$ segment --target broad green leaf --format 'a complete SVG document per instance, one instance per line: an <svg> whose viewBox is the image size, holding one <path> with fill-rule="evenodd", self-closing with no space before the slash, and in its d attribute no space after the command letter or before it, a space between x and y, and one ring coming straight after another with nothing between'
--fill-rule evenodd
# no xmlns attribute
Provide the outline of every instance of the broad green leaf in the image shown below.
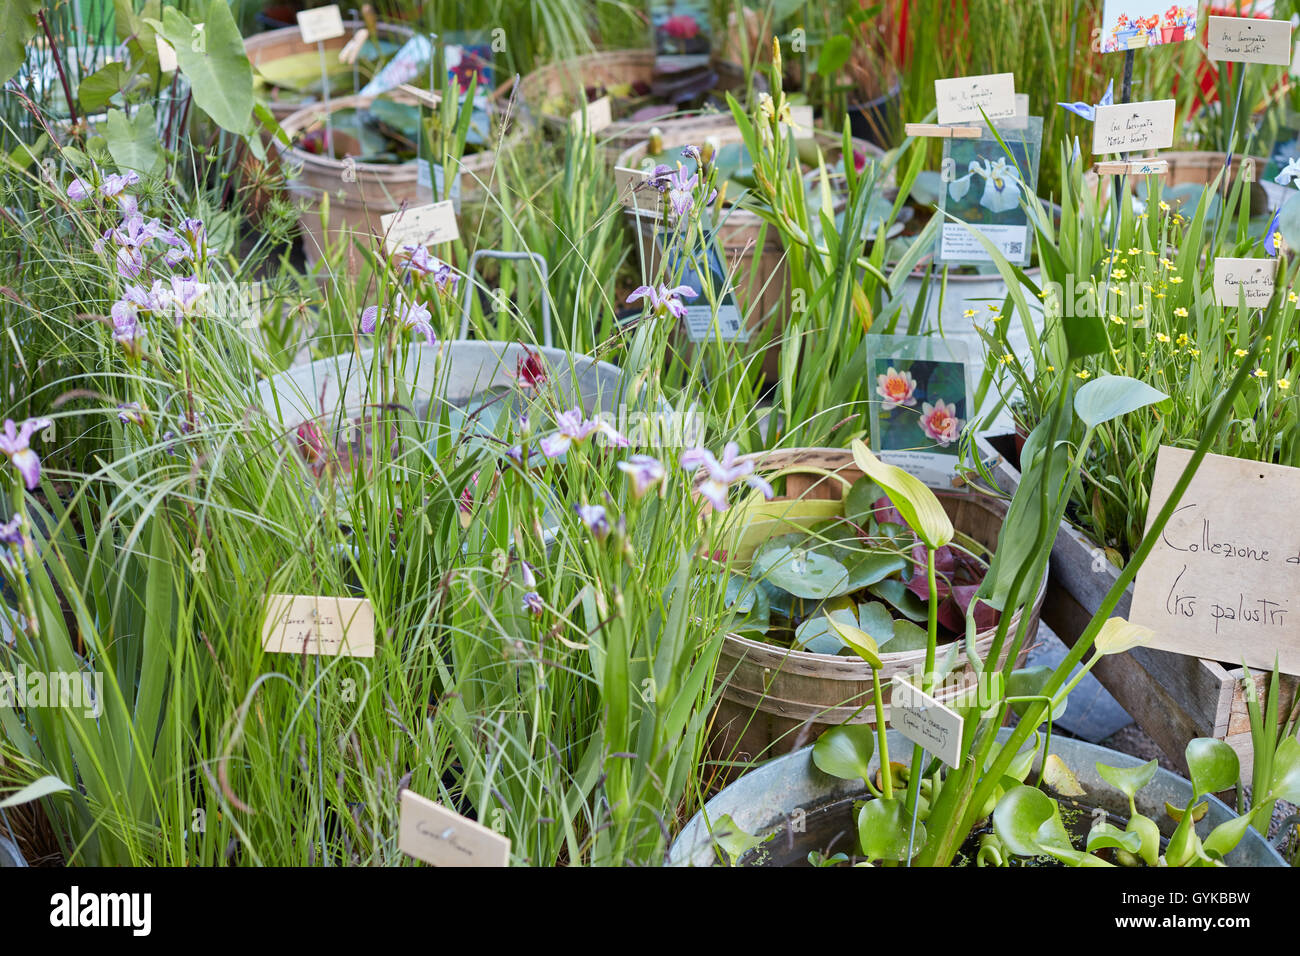
<svg viewBox="0 0 1300 956"><path fill-rule="evenodd" d="M715 845L723 851L729 864L734 865L750 850L764 843L766 839L748 833L736 824L730 815L724 814L712 823L712 835Z"/></svg>
<svg viewBox="0 0 1300 956"><path fill-rule="evenodd" d="M856 480L843 499L844 516L859 525L863 525L873 516L874 506L877 501L884 496L883 490L873 481L865 476Z"/></svg>
<svg viewBox="0 0 1300 956"><path fill-rule="evenodd" d="M1185 751L1191 781L1197 795L1223 791L1237 784L1239 772L1239 759L1232 747L1225 742L1214 738L1196 738L1189 742Z"/></svg>
<svg viewBox="0 0 1300 956"><path fill-rule="evenodd" d="M844 561L848 571L847 581L841 586L841 593L850 593L870 586L908 567L911 562L905 557L895 553L879 551L868 551L859 553Z"/></svg>
<svg viewBox="0 0 1300 956"><path fill-rule="evenodd" d="M925 629L909 621L903 620L894 621L893 636L884 644L880 648L883 653L901 653L923 649L927 646L928 635Z"/></svg>
<svg viewBox="0 0 1300 956"><path fill-rule="evenodd" d="M1108 619L1102 626L1095 639L1094 650L1100 655L1113 655L1127 652L1133 648L1148 643L1154 636L1152 629L1129 622L1122 618L1114 617Z"/></svg>
<svg viewBox="0 0 1300 956"><path fill-rule="evenodd" d="M901 800L874 799L867 802L860 810L858 820L860 845L863 855L870 860L905 861L908 857L909 836L912 836L913 853L919 852L928 840L923 822L917 821L914 835L911 834L911 818Z"/></svg>
<svg viewBox="0 0 1300 956"><path fill-rule="evenodd" d="M836 34L827 39L818 58L816 72L821 76L828 79L833 79L843 68L847 62L852 52L852 42L849 36L842 34Z"/></svg>
<svg viewBox="0 0 1300 956"><path fill-rule="evenodd" d="M753 575L779 587L798 597L814 600L823 600L838 595L841 587L848 576L848 571L841 563L826 555L812 550L784 545L768 546L754 556Z"/></svg>
<svg viewBox="0 0 1300 956"><path fill-rule="evenodd" d="M36 16L42 5L42 0L0 0L0 15L4 28L0 33L0 85L4 84L17 73L22 66L26 57L27 45L38 29Z"/></svg>
<svg viewBox="0 0 1300 956"><path fill-rule="evenodd" d="M861 440L854 440L852 447L855 462L862 472L879 484L911 528L929 548L936 549L949 543L955 534L952 522L935 493L917 478L900 468L884 463L873 454Z"/></svg>
<svg viewBox="0 0 1300 956"><path fill-rule="evenodd" d="M998 803L993 812L994 830L1003 843L1012 853L1022 856L1038 856L1045 852L1047 847L1066 849L1072 848L1060 817L1057 803L1039 789L1026 785L1020 785L1009 790Z"/></svg>
<svg viewBox="0 0 1300 956"><path fill-rule="evenodd" d="M147 174L153 170L160 160L159 141L155 126L155 116L152 104L141 104L129 119L122 110L112 109L108 111L104 135L108 149L115 162L121 167Z"/></svg>
<svg viewBox="0 0 1300 956"><path fill-rule="evenodd" d="M1009 697L1023 697L1042 696L1044 688L1054 673L1054 668L1041 665L1013 670L1007 682L1007 693ZM1012 702L1012 709L1018 716L1023 717L1030 707L1042 702L1020 700ZM1068 702L1068 698L1063 700L1052 709L1052 719L1058 719L1064 713Z"/></svg>
<svg viewBox="0 0 1300 956"><path fill-rule="evenodd" d="M875 640L878 646L884 645L893 637L898 623L885 605L879 602L859 603L857 622L859 626Z"/></svg>
<svg viewBox="0 0 1300 956"><path fill-rule="evenodd" d="M925 602L907 588L905 583L897 579L886 579L868 587L869 593L884 600L900 613L911 620L922 622L928 621L928 608Z"/></svg>
<svg viewBox="0 0 1300 956"><path fill-rule="evenodd" d="M855 609L851 602L846 599L835 599L822 606L825 613L813 615L799 625L795 633L795 642L804 650L812 653L829 654L836 654L845 647L838 634L831 629L830 618L833 617L847 624L855 624L856 616Z"/></svg>
<svg viewBox="0 0 1300 956"><path fill-rule="evenodd" d="M112 97L123 91L133 76L122 63L114 61L110 63L81 81L77 89L77 97L82 107L89 112L99 112L109 105Z"/></svg>
<svg viewBox="0 0 1300 956"><path fill-rule="evenodd" d="M253 72L245 51L242 37L225 0L208 0L201 32L196 29L195 24L173 7L163 9L163 33L176 51L180 69L190 81L194 102L218 125L227 131L243 136L250 130L253 102Z"/></svg>
<svg viewBox="0 0 1300 956"><path fill-rule="evenodd" d="M1097 763L1095 767L1100 777L1131 799L1152 780L1158 768L1158 761L1154 759L1135 767L1119 768Z"/></svg>
<svg viewBox="0 0 1300 956"><path fill-rule="evenodd" d="M879 649L876 643L866 632L855 626L843 622L834 617L828 618L831 627L841 639L875 670L879 670L883 666L879 656Z"/></svg>
<svg viewBox="0 0 1300 956"><path fill-rule="evenodd" d="M1112 868L1113 865L1093 855L1068 847L1044 846L1044 852L1061 862L1074 867L1097 867Z"/></svg>
<svg viewBox="0 0 1300 956"><path fill-rule="evenodd" d="M1285 738L1275 752L1270 792L1272 798L1279 799L1295 804L1300 803L1300 740L1293 736Z"/></svg>
<svg viewBox="0 0 1300 956"><path fill-rule="evenodd" d="M1088 427L1094 427L1149 405L1155 404L1170 397L1139 379L1117 375L1105 375L1091 380L1082 385L1075 394L1074 405L1076 414Z"/></svg>
<svg viewBox="0 0 1300 956"><path fill-rule="evenodd" d="M1181 822L1186 811L1182 808L1165 801L1165 807L1167 815L1176 822ZM1192 813L1192 822L1198 822L1204 818L1208 811L1209 807L1208 802L1202 801L1193 808Z"/></svg>
<svg viewBox="0 0 1300 956"><path fill-rule="evenodd" d="M823 772L841 779L866 781L870 774L869 765L875 749L875 730L870 724L846 724L833 727L822 733L813 746L813 763Z"/></svg>
<svg viewBox="0 0 1300 956"><path fill-rule="evenodd" d="M1160 850L1161 836L1158 825L1150 818L1140 813L1135 813L1130 818L1126 828L1130 832L1139 834L1141 842L1138 854L1148 866L1157 866Z"/></svg>
<svg viewBox="0 0 1300 956"><path fill-rule="evenodd" d="M48 775L40 778L0 802L0 808L13 807L43 798L52 794L74 789L56 776Z"/></svg>
<svg viewBox="0 0 1300 956"><path fill-rule="evenodd" d="M1207 854L1216 859L1223 859L1238 845L1253 821L1254 813L1250 812L1231 819L1215 827L1204 841L1203 848Z"/></svg>
<svg viewBox="0 0 1300 956"><path fill-rule="evenodd" d="M1086 850L1091 853L1099 849L1122 849L1130 853L1136 854L1142 849L1142 836L1139 832L1123 831L1108 823L1101 823L1091 829L1088 834Z"/></svg>

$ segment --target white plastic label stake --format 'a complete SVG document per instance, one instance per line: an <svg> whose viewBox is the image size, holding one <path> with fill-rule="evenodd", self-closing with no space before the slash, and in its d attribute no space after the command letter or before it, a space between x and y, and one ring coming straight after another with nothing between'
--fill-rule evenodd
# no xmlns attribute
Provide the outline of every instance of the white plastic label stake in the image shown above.
<svg viewBox="0 0 1300 956"><path fill-rule="evenodd" d="M1248 17L1230 17L1210 16L1208 20L1207 55L1212 60L1279 65L1288 65L1291 60L1291 22L1284 20L1267 20Z"/></svg>
<svg viewBox="0 0 1300 956"><path fill-rule="evenodd" d="M394 212L381 217L381 224L388 253L392 256L408 244L434 245L454 241L460 237L453 200L439 202Z"/></svg>
<svg viewBox="0 0 1300 956"><path fill-rule="evenodd" d="M982 121L981 109L990 120L1011 118L1017 115L1013 72L934 80L938 110L937 121L942 125Z"/></svg>
<svg viewBox="0 0 1300 956"><path fill-rule="evenodd" d="M905 737L941 759L948 766L955 768L960 765L963 722L960 715L900 676L893 677L890 704L890 725Z"/></svg>
<svg viewBox="0 0 1300 956"><path fill-rule="evenodd" d="M323 7L302 11L297 14L297 21L303 42L310 44L320 42L342 36L345 32L339 7L335 4Z"/></svg>

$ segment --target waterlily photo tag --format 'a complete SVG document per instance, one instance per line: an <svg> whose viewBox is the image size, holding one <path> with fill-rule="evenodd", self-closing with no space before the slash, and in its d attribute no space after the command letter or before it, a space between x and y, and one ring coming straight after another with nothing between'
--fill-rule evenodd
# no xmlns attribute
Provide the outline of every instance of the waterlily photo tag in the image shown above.
<svg viewBox="0 0 1300 956"><path fill-rule="evenodd" d="M270 598L263 626L262 645L266 652L320 656L343 656L373 658L375 653L374 616L369 600L311 595L272 594Z"/></svg>
<svg viewBox="0 0 1300 956"><path fill-rule="evenodd" d="M1214 260L1214 286L1216 302L1219 306L1236 307L1241 301L1241 293L1244 292L1245 306L1252 308L1266 308L1274 293L1277 260L1273 258L1239 258L1219 257Z"/></svg>
<svg viewBox="0 0 1300 956"><path fill-rule="evenodd" d="M1290 65L1292 52L1291 39L1292 29L1290 21L1257 19L1250 17L1209 16L1207 30L1207 54L1212 60L1277 65Z"/></svg>
<svg viewBox="0 0 1300 956"><path fill-rule="evenodd" d="M967 122L982 123L986 117L990 120L1010 119L1017 116L1014 73L1001 73L975 76L940 79L935 80L937 108L937 122L942 125L958 124Z"/></svg>
<svg viewBox="0 0 1300 956"><path fill-rule="evenodd" d="M1207 453L1167 525L1137 576L1129 621L1150 628L1155 633L1148 646L1230 664L1270 670L1276 656L1281 672L1300 675L1300 517L1295 506L1300 497L1300 469ZM1161 509L1191 457L1192 450L1160 446L1151 490L1147 527Z"/></svg>
<svg viewBox="0 0 1300 956"><path fill-rule="evenodd" d="M511 841L504 836L408 789L401 792L399 822L399 850L414 858L437 866L454 867L504 867L508 865Z"/></svg>
<svg viewBox="0 0 1300 956"><path fill-rule="evenodd" d="M966 483L957 481L960 460L959 439L971 416L969 349L965 341L934 336L868 335L865 342L869 380L874 383L870 404L871 450L883 461L908 471L928 486L947 491L970 491Z"/></svg>
<svg viewBox="0 0 1300 956"><path fill-rule="evenodd" d="M1094 49L1101 53L1123 52L1195 39L1199 12L1199 0L1105 0L1099 34L1094 34Z"/></svg>
<svg viewBox="0 0 1300 956"><path fill-rule="evenodd" d="M648 0L647 12L653 35L653 44L656 56L655 68L656 74L677 74L708 67L713 46L711 12L709 0Z"/></svg>
<svg viewBox="0 0 1300 956"><path fill-rule="evenodd" d="M891 728L953 768L957 768L962 760L963 720L958 713L924 692L902 675L892 678L889 721Z"/></svg>
<svg viewBox="0 0 1300 956"><path fill-rule="evenodd" d="M297 12L297 22L303 42L309 44L321 42L342 36L345 32L339 6L329 5L323 7Z"/></svg>
<svg viewBox="0 0 1300 956"><path fill-rule="evenodd" d="M1092 153L1100 155L1163 149L1172 147L1175 127L1175 99L1096 106L1093 130Z"/></svg>
<svg viewBox="0 0 1300 956"><path fill-rule="evenodd" d="M381 217L381 227L389 255L395 254L408 244L435 245L454 241L460 237L454 202L450 199L438 202L401 210Z"/></svg>
<svg viewBox="0 0 1300 956"><path fill-rule="evenodd" d="M1038 177L1043 118L1029 116L1021 129L997 125L998 136L982 125L979 138L945 140L943 155L944 180L939 205L941 219L936 262L950 265L992 263L994 256L981 237L1014 264L1026 265L1030 262L1033 236L1022 198L1035 192Z"/></svg>

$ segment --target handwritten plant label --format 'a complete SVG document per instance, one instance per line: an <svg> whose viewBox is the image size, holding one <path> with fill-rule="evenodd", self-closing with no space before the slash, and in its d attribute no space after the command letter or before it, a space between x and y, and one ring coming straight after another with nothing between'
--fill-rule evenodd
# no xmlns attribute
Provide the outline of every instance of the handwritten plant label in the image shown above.
<svg viewBox="0 0 1300 956"><path fill-rule="evenodd" d="M436 803L407 789L401 792L399 824L399 849L412 857L438 866L459 867L504 867L508 865L511 843L509 839Z"/></svg>
<svg viewBox="0 0 1300 956"><path fill-rule="evenodd" d="M1017 116L1013 72L966 77L962 77L934 80L938 110L937 122L944 125L982 120L981 110L991 120L1011 118Z"/></svg>
<svg viewBox="0 0 1300 956"><path fill-rule="evenodd" d="M312 44L342 36L345 32L339 8L336 4L302 11L297 14L297 21L303 43Z"/></svg>
<svg viewBox="0 0 1300 956"><path fill-rule="evenodd" d="M587 104L585 110L580 108L570 115L570 126L577 132L581 132L585 129L587 133L593 135L610 126L613 122L612 109L612 104L609 96L603 96L598 99Z"/></svg>
<svg viewBox="0 0 1300 956"><path fill-rule="evenodd" d="M374 619L373 608L368 600L325 596L272 594L263 627L263 649L272 653L280 653L373 658L375 653Z"/></svg>
<svg viewBox="0 0 1300 956"><path fill-rule="evenodd" d="M1284 20L1270 20L1241 17L1210 16L1208 20L1207 53L1212 60L1281 65L1288 65L1291 61L1291 22Z"/></svg>
<svg viewBox="0 0 1300 956"><path fill-rule="evenodd" d="M1281 671L1300 675L1300 521L1295 508L1300 496L1300 469L1207 454L1137 577L1130 619L1155 631L1151 647L1238 665L1271 670L1276 654ZM1164 446L1160 448L1150 496L1148 527L1165 502L1193 452Z"/></svg>
<svg viewBox="0 0 1300 956"><path fill-rule="evenodd" d="M1222 306L1237 306L1240 300L1239 291L1244 291L1245 305L1252 308L1266 308L1274 292L1277 260L1272 258L1230 258L1222 257L1214 260L1214 289L1217 303Z"/></svg>
<svg viewBox="0 0 1300 956"><path fill-rule="evenodd" d="M961 751L963 720L958 713L918 688L902 676L895 676L891 682L892 690L890 702L890 726L908 739L919 745L951 767L956 768L961 762Z"/></svg>
<svg viewBox="0 0 1300 956"><path fill-rule="evenodd" d="M1175 121L1175 99L1100 106L1096 107L1092 150L1095 155L1165 148L1172 146Z"/></svg>
<svg viewBox="0 0 1300 956"><path fill-rule="evenodd" d="M432 245L454 241L459 238L459 230L453 201L451 199L402 210L382 216L380 221L388 253L392 256L407 244Z"/></svg>

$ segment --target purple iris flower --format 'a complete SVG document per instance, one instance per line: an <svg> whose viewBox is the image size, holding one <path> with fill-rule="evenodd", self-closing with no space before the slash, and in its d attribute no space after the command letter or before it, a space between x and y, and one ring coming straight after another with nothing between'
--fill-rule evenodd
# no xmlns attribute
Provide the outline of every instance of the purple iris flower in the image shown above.
<svg viewBox="0 0 1300 956"><path fill-rule="evenodd" d="M123 246L117 250L115 257L118 275L124 279L138 279L144 270L144 264L143 255L138 248Z"/></svg>
<svg viewBox="0 0 1300 956"><path fill-rule="evenodd" d="M35 489L38 485L41 472L40 459L30 447L30 442L34 433L51 425L51 421L45 418L25 420L19 427L11 420L5 420L0 440L0 451L7 455L20 474L29 490Z"/></svg>
<svg viewBox="0 0 1300 956"><path fill-rule="evenodd" d="M14 552L20 552L26 548L28 541L25 531L22 514L16 514L9 520L5 522L0 522L0 545L6 546L5 550L0 551L0 563L14 569L18 567L18 555Z"/></svg>
<svg viewBox="0 0 1300 956"><path fill-rule="evenodd" d="M580 519L590 532L599 540L603 540L610 532L610 526L604 506L594 505L574 504L574 509Z"/></svg>
<svg viewBox="0 0 1300 956"><path fill-rule="evenodd" d="M100 193L106 198L112 198L119 195L129 186L140 183L140 176L132 170L124 174L110 174L105 177L100 187Z"/></svg>
<svg viewBox="0 0 1300 956"><path fill-rule="evenodd" d="M625 446L629 444L628 440L618 433L611 425L599 419L585 419L580 408L574 408L558 414L556 420L557 430L551 434L543 437L539 443L543 455L548 458L556 458L566 453L572 445L584 441L594 434L601 433L615 444Z"/></svg>
<svg viewBox="0 0 1300 956"><path fill-rule="evenodd" d="M67 197L75 202L82 202L89 198L93 191L92 185L83 178L77 177L72 180L67 189Z"/></svg>
<svg viewBox="0 0 1300 956"><path fill-rule="evenodd" d="M753 473L753 460L738 458L738 445L731 441L725 446L721 462L705 448L688 449L681 455L680 464L683 469L694 471L703 466L706 473L697 486L697 491L708 500L716 511L722 512L728 509L727 494L730 486L743 479L750 487L760 490L768 500L773 497L773 489L767 481Z"/></svg>
<svg viewBox="0 0 1300 956"><path fill-rule="evenodd" d="M128 354L137 357L140 353L144 330L138 319L137 306L124 299L118 301L112 306L111 313L114 341L122 345Z"/></svg>
<svg viewBox="0 0 1300 956"><path fill-rule="evenodd" d="M542 615L545 608L544 603L539 593L535 591L528 591L523 597L522 602L522 606L524 610L537 616Z"/></svg>
<svg viewBox="0 0 1300 956"><path fill-rule="evenodd" d="M630 457L627 461L619 462L617 467L628 475L633 484L633 493L637 499L643 497L650 489L665 477L665 466L657 459L648 455L638 454Z"/></svg>
<svg viewBox="0 0 1300 956"><path fill-rule="evenodd" d="M626 302L630 304L641 299L646 299L650 305L652 313L657 316L670 315L679 319L686 317L686 307L680 297L695 299L699 293L689 286L683 285L671 288L661 284L658 288L647 286L638 287L627 297Z"/></svg>
<svg viewBox="0 0 1300 956"><path fill-rule="evenodd" d="M431 322L431 314L428 309L417 303L399 301L395 309L381 309L376 306L367 307L362 313L360 320L360 331L364 334L374 334L380 319L392 313L403 328L423 335L430 346L438 344Z"/></svg>
<svg viewBox="0 0 1300 956"><path fill-rule="evenodd" d="M144 427L144 412L142 406L136 401L117 405L119 420L124 424L132 424L140 427Z"/></svg>
<svg viewBox="0 0 1300 956"><path fill-rule="evenodd" d="M207 291L210 286L199 281L197 276L182 277L173 275L170 280L170 287L167 299L174 309L177 323L181 322L184 317L192 313L197 302ZM155 292L159 287L159 283L155 280Z"/></svg>

